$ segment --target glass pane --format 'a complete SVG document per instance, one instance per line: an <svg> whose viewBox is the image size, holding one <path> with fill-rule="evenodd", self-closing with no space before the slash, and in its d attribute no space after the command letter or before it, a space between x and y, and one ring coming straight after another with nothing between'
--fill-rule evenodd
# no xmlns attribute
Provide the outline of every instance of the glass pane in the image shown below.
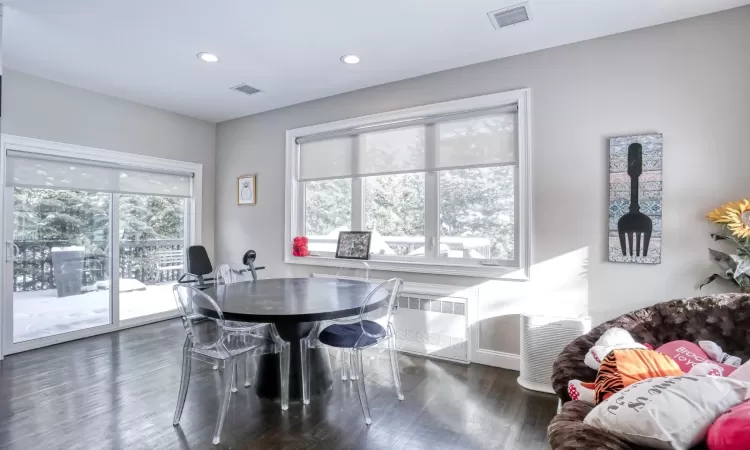
<svg viewBox="0 0 750 450"><path fill-rule="evenodd" d="M515 168L510 166L500 167L452 170L440 172L440 253L442 257L460 258L514 260L514 248Z"/></svg>
<svg viewBox="0 0 750 450"><path fill-rule="evenodd" d="M120 321L175 310L176 306L172 293L172 288L183 271L185 256L185 222L186 200L181 198L143 195L121 195L119 203L120 261L119 297Z"/></svg>
<svg viewBox="0 0 750 450"><path fill-rule="evenodd" d="M109 285L109 239L111 194L17 187L13 191L13 238L16 254L13 265L13 342L21 342L75 331L111 323Z"/></svg>
<svg viewBox="0 0 750 450"><path fill-rule="evenodd" d="M467 119L439 124L439 142L437 164L439 168L447 168L476 165L513 163L516 159L517 143L516 121L517 114L508 113L490 116Z"/></svg>
<svg viewBox="0 0 750 450"><path fill-rule="evenodd" d="M371 253L376 254L424 257L425 253L424 220L425 198L425 173L404 174L369 177L364 179L365 199L365 228L373 232L371 244Z"/></svg>
<svg viewBox="0 0 750 450"><path fill-rule="evenodd" d="M358 174L364 175L393 172L425 170L425 129L423 125L419 127L403 128L380 132L366 133L362 135L362 143L358 160L359 166Z"/></svg>
<svg viewBox="0 0 750 450"><path fill-rule="evenodd" d="M352 191L352 179L339 179L337 180L314 181L305 183L305 234L309 240L308 249L312 252L326 252L335 253L339 231L351 231Z"/></svg>

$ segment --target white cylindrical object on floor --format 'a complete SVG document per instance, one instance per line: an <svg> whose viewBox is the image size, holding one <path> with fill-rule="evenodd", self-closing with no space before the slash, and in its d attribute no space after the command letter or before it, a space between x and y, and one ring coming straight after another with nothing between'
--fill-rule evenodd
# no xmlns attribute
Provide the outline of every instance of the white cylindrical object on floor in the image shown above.
<svg viewBox="0 0 750 450"><path fill-rule="evenodd" d="M551 382L552 368L554 361L564 348L577 337L588 332L591 327L591 317L569 318L555 317L536 315L521 315L521 324L520 375L517 382L524 388L541 392L554 393Z"/></svg>

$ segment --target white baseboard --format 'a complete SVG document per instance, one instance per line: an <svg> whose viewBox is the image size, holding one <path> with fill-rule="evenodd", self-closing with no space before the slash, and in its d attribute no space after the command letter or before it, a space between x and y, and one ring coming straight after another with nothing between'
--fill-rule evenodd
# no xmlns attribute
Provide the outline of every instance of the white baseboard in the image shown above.
<svg viewBox="0 0 750 450"><path fill-rule="evenodd" d="M423 352L418 351L414 351L407 349L402 348L398 348L397 352L404 354L418 356L424 358L439 360L450 362L463 365L469 365L469 361L451 358L435 354L426 354Z"/></svg>
<svg viewBox="0 0 750 450"><path fill-rule="evenodd" d="M519 355L485 349L477 349L473 355L472 362L516 371L520 371L520 357Z"/></svg>

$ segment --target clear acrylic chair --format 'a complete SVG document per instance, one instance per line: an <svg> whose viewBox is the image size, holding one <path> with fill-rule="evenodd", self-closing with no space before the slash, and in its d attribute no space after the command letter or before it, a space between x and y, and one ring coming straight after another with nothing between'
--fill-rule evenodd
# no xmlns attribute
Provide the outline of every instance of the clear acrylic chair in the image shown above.
<svg viewBox="0 0 750 450"><path fill-rule="evenodd" d="M214 274L214 282L216 286L246 281L257 281L257 276L255 271L251 271L248 267L240 264L222 264L216 270ZM226 329L230 331L243 332L252 332L259 334L263 334L267 324L249 322L233 321L225 321ZM254 358L247 354L245 364L245 381L244 386L248 387L253 383L251 374L255 371ZM214 365L213 369L218 371L218 365ZM232 391L236 393L236 385Z"/></svg>
<svg viewBox="0 0 750 450"><path fill-rule="evenodd" d="M255 356L260 354L280 353L280 361L281 409L287 411L289 400L288 380L289 376L290 345L281 338L273 325L268 325L269 337L261 336L252 332L245 332L227 329L223 313L213 299L194 287L179 284L174 286L173 292L187 335L183 349L182 373L177 405L174 414L173 425L178 426L184 407L190 379L192 359L203 361L220 363L224 368L224 393L215 428L213 443L218 445L222 428L229 405L231 393L236 390L236 367L239 359L247 355ZM202 315L196 312L195 304L209 308L217 313L215 318Z"/></svg>
<svg viewBox="0 0 750 450"><path fill-rule="evenodd" d="M396 347L395 332L392 321L394 312L397 306L397 300L400 296L403 284L401 279L395 278L379 284L367 297L360 310L359 320L355 323L339 324L333 324L326 327L318 334L316 341L327 346L346 350L351 353L357 388L366 424L370 425L372 421L366 393L362 355L363 350L374 347L383 342L388 342L389 356L393 379L399 401L404 399L400 379ZM304 360L307 347L314 338L309 336L302 348L303 362L303 403L308 404L310 396L310 374L309 367ZM382 300L386 296L387 302L382 306L370 311L372 305Z"/></svg>
<svg viewBox="0 0 750 450"><path fill-rule="evenodd" d="M369 280L370 272L370 265L365 261L352 261L353 266L340 268L336 275L336 278L364 280ZM356 371L353 370L353 353L347 349L340 349L339 353L341 372L341 377L342 381L352 380L356 380ZM331 324L340 323L355 323L359 321L360 316L353 316L351 317L333 319L318 325L318 328L312 331L317 331Z"/></svg>

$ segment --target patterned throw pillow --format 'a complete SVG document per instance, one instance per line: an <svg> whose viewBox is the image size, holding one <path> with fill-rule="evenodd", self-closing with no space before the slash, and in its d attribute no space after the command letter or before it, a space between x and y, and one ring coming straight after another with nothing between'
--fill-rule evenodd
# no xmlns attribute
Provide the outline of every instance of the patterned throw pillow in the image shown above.
<svg viewBox="0 0 750 450"><path fill-rule="evenodd" d="M607 431L629 442L646 447L686 450L702 441L712 423L726 411L750 397L750 384L722 377L685 375L678 377L653 378L633 384L596 406L584 419L585 424ZM729 447L733 450L737 448L747 449L747 447Z"/></svg>
<svg viewBox="0 0 750 450"><path fill-rule="evenodd" d="M679 376L684 374L675 361L663 354L655 351L644 349L621 349L612 351L602 362L595 381L595 389L596 405L602 402L611 396L634 383L651 378L669 376Z"/></svg>

